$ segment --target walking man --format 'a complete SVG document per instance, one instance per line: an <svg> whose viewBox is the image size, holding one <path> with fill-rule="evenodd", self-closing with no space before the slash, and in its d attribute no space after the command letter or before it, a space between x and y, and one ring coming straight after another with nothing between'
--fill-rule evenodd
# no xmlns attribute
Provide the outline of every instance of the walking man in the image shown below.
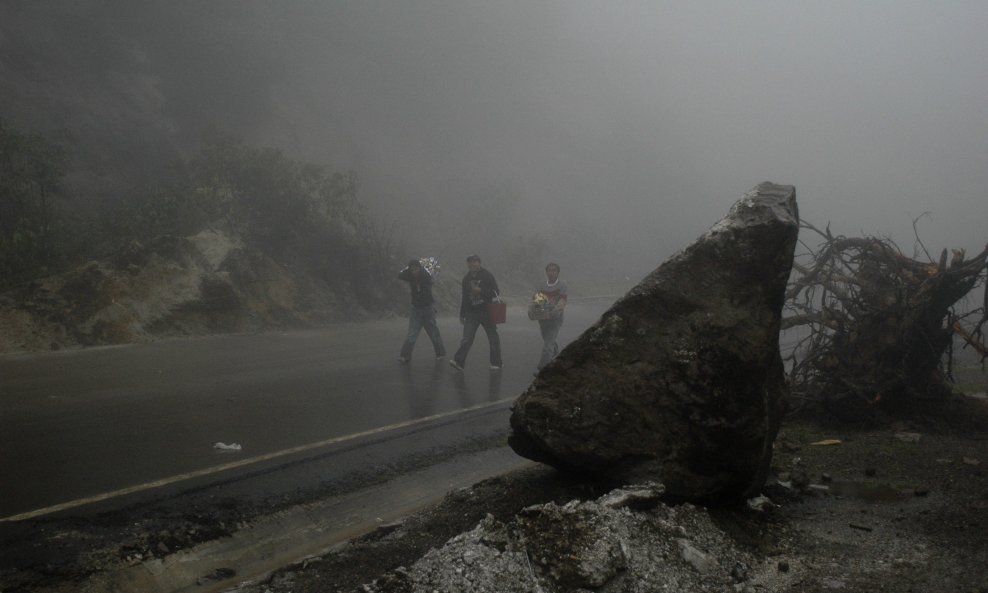
<svg viewBox="0 0 988 593"><path fill-rule="evenodd" d="M543 344L541 355L537 368L540 370L554 358L559 352L557 338L563 322L563 314L567 301L568 286L565 281L559 279L560 269L558 264L550 262L545 269L546 280L536 289L536 295L542 295L546 302L551 312L547 318L539 319L539 323Z"/></svg>
<svg viewBox="0 0 988 593"><path fill-rule="evenodd" d="M462 295L459 316L464 331L459 348L449 363L455 369L459 371L463 370L467 355L473 343L478 327L483 327L488 338L490 354L490 371L499 371L502 367L500 341L496 325L490 318L487 307L497 296L499 291L496 281L492 274L481 266L481 258L474 254L467 258L468 271L462 281Z"/></svg>
<svg viewBox="0 0 988 593"><path fill-rule="evenodd" d="M410 360L413 349L420 331L424 328L432 343L435 351L436 360L441 360L445 357L446 353L435 317L434 299L432 293L433 278L422 266L418 260L413 259L409 261L406 267L398 273L398 278L409 283L411 291L411 308L407 335L402 347L398 361L402 364L407 364Z"/></svg>

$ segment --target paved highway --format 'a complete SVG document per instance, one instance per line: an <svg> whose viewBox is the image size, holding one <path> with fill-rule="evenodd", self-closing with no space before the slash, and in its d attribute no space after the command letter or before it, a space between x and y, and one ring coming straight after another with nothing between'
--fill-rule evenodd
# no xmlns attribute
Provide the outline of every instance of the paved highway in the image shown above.
<svg viewBox="0 0 988 593"><path fill-rule="evenodd" d="M146 344L0 357L0 521L39 517L163 490L229 479L230 474L321 455L325 450L427 425L455 422L461 414L476 421L506 423L507 407L530 383L541 345L537 324L528 320L521 309L512 309L507 324L500 327L505 363L502 372L488 371L486 341L481 330L462 374L432 359L431 345L423 332L410 365L402 366L395 360L408 322L402 318L341 325L315 330L170 340ZM560 337L561 344L570 341L598 318L609 301L572 303ZM450 354L459 342L460 326L456 319L441 319L440 328ZM222 452L213 447L216 442L241 445L240 452Z"/></svg>

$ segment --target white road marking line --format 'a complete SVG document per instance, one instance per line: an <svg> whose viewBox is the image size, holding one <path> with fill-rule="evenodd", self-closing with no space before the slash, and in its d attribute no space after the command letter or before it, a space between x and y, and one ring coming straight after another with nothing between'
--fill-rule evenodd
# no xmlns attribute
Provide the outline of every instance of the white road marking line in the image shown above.
<svg viewBox="0 0 988 593"><path fill-rule="evenodd" d="M116 490L6 517L0 518L0 523L18 521L39 517L61 511L115 498L233 469L246 466L359 438L425 423L452 416L505 404L510 399L502 399L497 401L453 411L384 426L364 431L286 449L254 457L190 472Z"/></svg>

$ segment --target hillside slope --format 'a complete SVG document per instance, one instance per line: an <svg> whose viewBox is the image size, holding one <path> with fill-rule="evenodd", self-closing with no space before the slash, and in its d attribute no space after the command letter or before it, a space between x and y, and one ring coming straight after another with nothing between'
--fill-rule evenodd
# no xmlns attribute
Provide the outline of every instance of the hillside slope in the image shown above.
<svg viewBox="0 0 988 593"><path fill-rule="evenodd" d="M33 351L72 347L140 342L168 337L223 332L246 332L285 327L298 327L369 315L352 296L339 295L325 283L298 270L290 270L258 250L247 247L239 238L211 229L189 237L160 237L144 245L135 242L109 259L90 261L69 271L32 281L0 295L0 352Z"/></svg>

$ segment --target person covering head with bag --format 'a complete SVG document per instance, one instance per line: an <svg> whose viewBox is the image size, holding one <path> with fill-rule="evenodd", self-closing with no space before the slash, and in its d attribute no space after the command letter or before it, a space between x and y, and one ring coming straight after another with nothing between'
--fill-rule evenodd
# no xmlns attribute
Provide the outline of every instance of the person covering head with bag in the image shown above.
<svg viewBox="0 0 988 593"><path fill-rule="evenodd" d="M414 259L409 261L406 267L398 273L398 278L408 283L411 291L411 307L409 319L408 331L399 356L398 361L403 364L407 364L410 360L413 349L420 331L424 328L433 345L437 361L444 358L446 353L435 317L434 299L432 294L433 278L423 267L419 260Z"/></svg>
<svg viewBox="0 0 988 593"><path fill-rule="evenodd" d="M480 256L472 255L467 258L468 270L461 283L462 294L459 315L461 324L463 324L463 334L459 348L449 363L455 370L462 371L469 351L472 346L478 328L483 327L488 339L490 351L490 370L497 371L502 368L500 341L495 322L491 318L488 305L498 300L499 289L494 276L487 270L482 267Z"/></svg>

